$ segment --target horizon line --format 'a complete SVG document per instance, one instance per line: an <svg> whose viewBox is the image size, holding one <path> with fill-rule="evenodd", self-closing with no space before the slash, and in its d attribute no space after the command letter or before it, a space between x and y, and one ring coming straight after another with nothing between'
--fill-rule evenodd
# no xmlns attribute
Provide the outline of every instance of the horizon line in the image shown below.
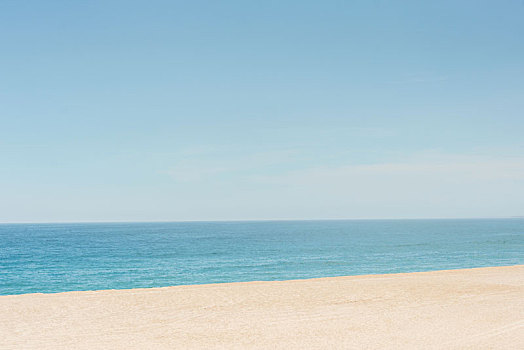
<svg viewBox="0 0 524 350"><path fill-rule="evenodd" d="M120 221L116 220L100 221L26 221L0 222L0 225L33 224L115 224L162 223L217 223L240 222L287 222L310 221L359 221L404 220L475 220L504 219L524 219L524 215L522 216L483 217L429 217L411 218L407 217L403 218L327 218L305 219L289 218L291 219L229 219L207 220L152 220L138 221L124 220Z"/></svg>

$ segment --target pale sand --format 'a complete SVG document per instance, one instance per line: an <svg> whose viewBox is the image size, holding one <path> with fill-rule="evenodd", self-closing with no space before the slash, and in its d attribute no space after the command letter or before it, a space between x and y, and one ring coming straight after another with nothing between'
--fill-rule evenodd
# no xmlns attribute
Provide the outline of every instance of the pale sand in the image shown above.
<svg viewBox="0 0 524 350"><path fill-rule="evenodd" d="M254 282L144 289L21 295L0 297L0 349L287 349L524 349L524 265L517 266L402 274L344 277L276 282Z"/></svg>

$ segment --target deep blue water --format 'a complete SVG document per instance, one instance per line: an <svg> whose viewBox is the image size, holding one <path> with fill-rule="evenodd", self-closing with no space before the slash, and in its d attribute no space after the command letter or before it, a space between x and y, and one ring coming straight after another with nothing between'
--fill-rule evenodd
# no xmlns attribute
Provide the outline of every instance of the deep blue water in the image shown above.
<svg viewBox="0 0 524 350"><path fill-rule="evenodd" d="M0 294L131 288L257 280L278 280L347 275L389 273L524 264L524 219L510 219L442 220L361 220L339 221L221 222L163 223L67 224L0 224Z"/></svg>

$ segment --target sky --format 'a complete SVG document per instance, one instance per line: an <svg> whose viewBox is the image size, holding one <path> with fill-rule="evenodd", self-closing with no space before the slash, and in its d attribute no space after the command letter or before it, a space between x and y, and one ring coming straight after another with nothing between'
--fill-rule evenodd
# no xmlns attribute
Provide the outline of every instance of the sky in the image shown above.
<svg viewBox="0 0 524 350"><path fill-rule="evenodd" d="M328 219L512 217L524 215L524 1L481 1L388 1L384 0L326 1L157 1L57 1L0 0L0 222L50 222Z"/></svg>

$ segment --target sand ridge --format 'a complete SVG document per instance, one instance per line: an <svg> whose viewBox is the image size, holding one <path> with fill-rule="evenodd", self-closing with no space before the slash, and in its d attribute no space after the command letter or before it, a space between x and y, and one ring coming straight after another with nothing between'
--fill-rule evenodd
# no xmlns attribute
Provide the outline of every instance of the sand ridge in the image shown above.
<svg viewBox="0 0 524 350"><path fill-rule="evenodd" d="M339 277L271 282L250 282L137 289L0 296L0 349L289 349L524 349L524 265L513 266L412 273Z"/></svg>

